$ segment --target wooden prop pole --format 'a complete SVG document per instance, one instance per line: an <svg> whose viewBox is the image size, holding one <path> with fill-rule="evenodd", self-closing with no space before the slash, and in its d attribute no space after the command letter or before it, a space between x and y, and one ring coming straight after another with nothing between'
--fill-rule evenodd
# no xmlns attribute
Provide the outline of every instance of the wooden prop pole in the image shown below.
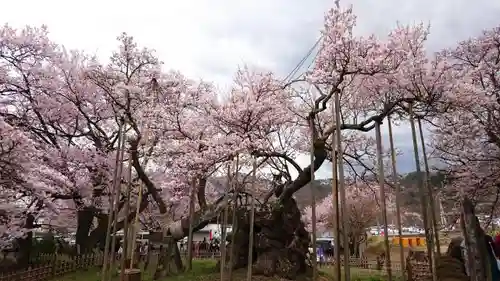
<svg viewBox="0 0 500 281"><path fill-rule="evenodd" d="M220 276L221 281L225 281L226 259L226 248L227 232L228 212L229 212L228 208L229 204L226 204L223 213L222 226L220 254L220 272L221 278ZM231 166L229 163L227 166L227 180L226 193L224 194L228 194L231 189L232 180L231 175Z"/></svg>
<svg viewBox="0 0 500 281"><path fill-rule="evenodd" d="M402 272L403 281L407 280L405 276L405 259L403 246L402 233L401 212L401 208L400 204L401 200L401 188L399 178L397 173L396 156L394 144L391 119L389 114L387 118L388 126L389 140L390 144L391 156L392 172L393 184L395 185L396 215L396 219L398 231L399 249L399 255Z"/></svg>
<svg viewBox="0 0 500 281"><path fill-rule="evenodd" d="M118 130L118 140L116 156L115 161L115 167L113 177L112 186L110 190L109 197L109 210L107 226L105 244L104 254L101 275L101 281L107 281L107 274L110 257L111 230L115 200L114 199L114 195L116 191L118 179L118 174L119 166L121 162L120 156L123 145L124 140L123 131L124 124L123 119L119 121Z"/></svg>
<svg viewBox="0 0 500 281"><path fill-rule="evenodd" d="M117 184L114 196L115 203L112 214L112 229L111 250L111 255L114 257L110 259L110 269L107 274L107 280L111 280L112 272L114 268L115 259L116 239L118 211L119 211L118 206L119 199L121 192L121 183L123 166L124 148L125 135L123 135L122 146L120 153L120 162L118 171ZM125 127L124 129L125 132ZM124 125L125 126L125 122Z"/></svg>
<svg viewBox="0 0 500 281"><path fill-rule="evenodd" d="M334 241L334 274L335 280L341 280L341 276L340 253L340 216L339 199L338 176L338 166L336 146L336 139L337 129L331 134L332 164L332 197L333 203L332 203L334 214L334 225L333 229ZM332 102L332 116L335 116L335 112L334 107Z"/></svg>
<svg viewBox="0 0 500 281"><path fill-rule="evenodd" d="M125 275L126 264L128 253L129 247L129 227L128 218L130 211L130 196L132 185L131 179L132 173L132 157L130 153L128 164L128 181L126 191L124 211L124 226L123 230L124 234L123 239L123 253L121 257L120 264L120 281L124 281Z"/></svg>
<svg viewBox="0 0 500 281"><path fill-rule="evenodd" d="M345 181L343 163L343 156L342 139L340 127L341 121L340 94L339 92L335 92L335 113L336 135L336 144L337 158L338 170L339 190L341 210L347 210L347 201L345 187ZM349 262L350 258L349 247L348 226L347 219L345 216L345 212L341 212L342 230L343 238L344 274L344 281L351 281L350 274L350 267Z"/></svg>
<svg viewBox="0 0 500 281"><path fill-rule="evenodd" d="M420 138L420 142L422 149L422 155L424 164L425 174L425 179L424 184L428 193L430 214L430 222L432 227L432 231L434 235L434 240L435 238L434 244L436 247L436 258L440 258L440 251L439 230L438 225L436 217L436 203L434 199L434 195L433 188L430 181L430 171L428 163L425 144L421 118L418 118L417 120Z"/></svg>
<svg viewBox="0 0 500 281"><path fill-rule="evenodd" d="M255 200L254 195L255 197L256 181L256 174L257 166L256 159L257 158L253 157L252 162L252 181L250 195L251 193L250 212L250 228L249 239L248 254L247 277L247 281L251 281L252 277L253 250L254 238L254 231L255 209Z"/></svg>
<svg viewBox="0 0 500 281"><path fill-rule="evenodd" d="M317 260L318 259L317 252L317 239L316 234L317 230L316 223L316 196L315 191L313 187L313 183L315 179L314 153L315 129L314 119L310 117L309 124L311 137L310 152L310 180L311 204L311 212L312 212L311 216L312 224L312 258L313 276L313 280L316 281L318 277L318 273Z"/></svg>
<svg viewBox="0 0 500 281"><path fill-rule="evenodd" d="M233 188L232 211L232 215L231 220L232 218L231 229L231 246L229 256L228 281L231 281L233 278L233 266L235 258L236 252L235 241L236 243L236 234L238 226L237 213L237 201L239 193L239 188L240 188L238 180L239 168L239 155L236 155L236 161L234 169L234 175L232 176L233 182Z"/></svg>
<svg viewBox="0 0 500 281"><path fill-rule="evenodd" d="M415 119L413 111L413 104L409 104L409 111L410 123L412 134L412 140L413 144L414 156L416 172L418 176L418 187L420 196L421 204L422 215L426 240L428 260L429 260L429 266L433 277L433 281L437 281L437 277L436 275L432 241L433 239L431 232L430 234L428 215L428 204L426 192L422 181L418 144L417 140L417 136L414 119Z"/></svg>
<svg viewBox="0 0 500 281"><path fill-rule="evenodd" d="M385 189L386 185L385 183L384 166L382 154L383 149L382 144L381 130L380 128L381 122L376 122L375 124L377 153L378 175L378 182L380 190L380 196L382 211L382 215L384 234L384 243L386 263L387 279L388 281L392 281L391 255L389 240L387 212L386 197Z"/></svg>
<svg viewBox="0 0 500 281"><path fill-rule="evenodd" d="M132 235L131 239L132 238L133 239L132 244L132 250L130 256L131 263L129 268L133 270L134 261L135 249L136 245L137 233L139 228L138 223L139 216L140 210L140 206L142 199L142 184L139 185L138 193L138 197L136 205L136 211L134 219L134 224Z"/></svg>
<svg viewBox="0 0 500 281"><path fill-rule="evenodd" d="M193 248L193 224L195 208L195 192L196 186L195 182L191 182L191 186L189 204L189 215L188 213L189 219L188 241L187 252L187 269L188 271L192 270Z"/></svg>

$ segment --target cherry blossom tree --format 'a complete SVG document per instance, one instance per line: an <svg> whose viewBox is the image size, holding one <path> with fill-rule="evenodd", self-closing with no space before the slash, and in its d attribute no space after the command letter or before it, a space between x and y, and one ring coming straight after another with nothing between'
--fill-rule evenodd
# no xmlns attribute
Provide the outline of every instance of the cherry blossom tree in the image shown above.
<svg viewBox="0 0 500 281"><path fill-rule="evenodd" d="M353 182L346 187L346 195L348 199L346 210L342 211L344 217L347 221L349 241L351 241L349 248L351 255L360 256L359 247L360 243L364 242L369 228L377 224L377 219L380 215L381 209L378 187L376 184L369 184L362 182ZM330 194L317 204L317 222L319 231L327 231L333 229L334 225L333 200ZM310 229L311 223L311 206L305 208L303 215L303 220ZM339 226L340 231L343 231L342 226Z"/></svg>
<svg viewBox="0 0 500 281"><path fill-rule="evenodd" d="M192 194L198 199L193 226L195 231L203 227L220 214L231 202L234 189L218 195L209 183L212 176L226 176L226 167L236 158L241 159L240 168L250 170L251 157L256 157L260 167L266 167L277 173L272 182L258 187L262 198L255 225L256 270L263 270L271 258L284 267L272 269L285 277L294 276L305 271L308 266L305 262L309 239L293 195L311 181L311 169L318 170L327 158L331 158L332 145L327 143L332 132L341 131L348 141L343 154L361 163L359 151L372 154L372 139L361 134L374 128L374 122L381 122L387 115L397 112L403 113L408 103L418 103L423 109L435 103L434 95L402 90L422 67L427 29L420 25L413 27L398 26L385 38L356 36L353 32L356 22L352 9L330 9L326 16L320 51L311 69L303 78L285 83L271 72L243 67L235 74L234 83L229 93L218 93L210 83L191 80L177 72L163 70L161 62L150 49L139 48L133 38L125 34L118 36L118 47L106 65L82 51L67 50L49 40L46 28L26 28L19 31L7 26L0 30L0 115L8 125L23 133L30 141L38 154L36 166L44 172L33 174L38 185L36 195L27 195L48 220L58 211L73 212L76 221L77 243L87 250L102 242L109 217L109 199L112 189L113 173L120 164L125 166L119 176L119 187L132 181L133 201L138 199L138 186L144 186L139 210L148 221L153 221L162 229L169 229L174 239L182 239L188 234L189 226L186 207ZM237 255L247 257L245 243L248 239L248 221L244 211L238 218L239 227L231 246L238 249ZM331 110L326 107L334 95L340 95L342 108L342 124L332 124ZM303 169L295 160L298 153L308 151L312 141L314 164ZM115 162L121 124L126 134L124 163ZM126 218L122 211L126 198L121 194L118 204L117 230L135 216L135 210ZM246 266L246 258L240 258L232 266L236 268ZM126 172L129 158L134 168L130 179ZM293 177L288 167L295 169L297 176ZM23 190L30 186L23 183Z"/></svg>
<svg viewBox="0 0 500 281"><path fill-rule="evenodd" d="M45 206L40 203L38 199L43 196L43 190L48 189L44 182L38 181L46 175L43 165L37 161L41 156L33 146L33 144L26 134L17 128L11 126L5 122L0 117L0 191L2 195L0 199L0 247L9 246L6 242L11 242L15 239L16 243L20 246L19 264L24 265L29 263L30 247L32 236L31 230L41 226L40 222L37 222L37 218L45 216L42 211ZM47 205L46 207L50 209L49 213L60 211L53 209L54 205Z"/></svg>
<svg viewBox="0 0 500 281"><path fill-rule="evenodd" d="M447 200L456 200L460 194L469 194L477 204L478 211L484 214L493 215L498 215L499 183L499 174L497 161L499 153L499 140L498 122L500 83L500 64L499 60L500 36L500 28L496 27L485 31L478 37L460 42L457 47L443 52L443 56L447 59L452 67L451 74L453 78L455 90L446 94L444 102L439 108L443 113L434 120L433 143L435 157L444 163L448 182L444 191L448 195Z"/></svg>

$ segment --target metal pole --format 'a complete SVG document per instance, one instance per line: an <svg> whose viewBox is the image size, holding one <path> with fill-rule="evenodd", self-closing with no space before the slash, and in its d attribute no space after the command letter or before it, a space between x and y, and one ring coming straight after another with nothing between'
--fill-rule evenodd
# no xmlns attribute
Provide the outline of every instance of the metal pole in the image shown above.
<svg viewBox="0 0 500 281"><path fill-rule="evenodd" d="M396 205L396 218L398 230L399 246L400 263L401 265L403 281L407 280L406 279L405 274L405 261L403 245L402 234L401 211L400 201L401 199L401 188L397 172L396 156L393 137L392 126L390 115L387 117L389 136L391 154L392 170L393 184L395 185Z"/></svg>
<svg viewBox="0 0 500 281"><path fill-rule="evenodd" d="M384 234L384 241L386 256L386 269L388 277L388 281L392 281L392 275L391 260L389 240L388 235L389 235L388 230L387 208L386 204L385 183L385 179L382 154L382 139L381 135L380 122L375 122L376 140L377 151L378 173L378 180L380 191L380 198L382 205L382 214Z"/></svg>

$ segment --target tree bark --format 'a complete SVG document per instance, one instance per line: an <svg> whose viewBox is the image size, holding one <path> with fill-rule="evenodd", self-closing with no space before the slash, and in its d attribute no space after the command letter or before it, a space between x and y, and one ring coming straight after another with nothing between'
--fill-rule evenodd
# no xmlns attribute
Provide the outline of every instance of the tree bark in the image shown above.
<svg viewBox="0 0 500 281"><path fill-rule="evenodd" d="M28 214L26 219L25 228L29 230L26 235L26 237L20 238L17 239L17 243L19 247L17 259L17 265L20 269L23 268L28 268L30 264L30 260L32 248L33 233L31 230L34 228L35 218L32 214Z"/></svg>
<svg viewBox="0 0 500 281"><path fill-rule="evenodd" d="M251 213L245 209L238 209L236 213L236 218L238 227L234 229L229 238L228 250L226 255L221 257L225 259L229 268L234 269L247 268L248 263L252 263L252 271L254 275L277 276L288 279L294 279L300 275L312 273L311 261L308 258L310 239L309 233L305 230L305 226L301 220L301 213L294 199L290 198L283 205L271 203L256 210L254 216L254 246L249 250L250 232L250 223ZM252 251L252 261L247 260L249 251ZM233 259L229 259L231 251L233 255Z"/></svg>

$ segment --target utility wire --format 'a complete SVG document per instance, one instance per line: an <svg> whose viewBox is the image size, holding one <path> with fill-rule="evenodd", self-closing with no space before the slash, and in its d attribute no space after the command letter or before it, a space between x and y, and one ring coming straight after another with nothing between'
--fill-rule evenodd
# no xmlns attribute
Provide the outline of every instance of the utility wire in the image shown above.
<svg viewBox="0 0 500 281"><path fill-rule="evenodd" d="M320 36L314 44L308 51L306 54L292 70L283 80L284 82L289 83L301 68L309 57L310 57L314 50L318 45L322 38L322 36ZM311 66L312 62L309 64L308 68Z"/></svg>
<svg viewBox="0 0 500 281"><path fill-rule="evenodd" d="M317 40L313 46L311 47L307 53L299 62L295 67L283 80L286 84L290 82L303 65L307 59L308 59L323 37L323 35L317 39ZM314 58L311 61L306 69L309 69L316 59L318 54L321 50L321 48L316 54ZM340 10L340 0L335 0L334 2L336 9Z"/></svg>

